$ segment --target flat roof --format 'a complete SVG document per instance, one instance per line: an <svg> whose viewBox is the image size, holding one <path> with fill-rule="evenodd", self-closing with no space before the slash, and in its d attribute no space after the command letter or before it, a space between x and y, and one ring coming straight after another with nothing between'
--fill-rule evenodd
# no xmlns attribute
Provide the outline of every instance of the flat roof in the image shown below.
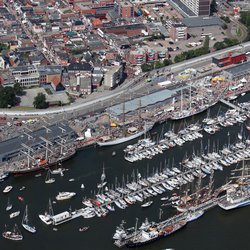
<svg viewBox="0 0 250 250"><path fill-rule="evenodd" d="M161 102L169 98L175 94L180 89L168 90L170 89L165 89L142 97L141 98L137 98L133 100L125 102L125 113L126 113L137 110L140 107L144 107L155 104L156 103ZM106 110L110 113L117 116L121 115L123 112L123 105L122 103L113 106Z"/></svg>
<svg viewBox="0 0 250 250"><path fill-rule="evenodd" d="M184 18L182 21L182 23L186 25L186 26L190 28L195 27L213 26L221 26L222 24L222 22L219 17L190 17L188 18Z"/></svg>
<svg viewBox="0 0 250 250"><path fill-rule="evenodd" d="M245 72L250 71L250 61L248 62L242 63L230 68L224 70L224 72L226 72L233 75L239 75L241 73Z"/></svg>
<svg viewBox="0 0 250 250"><path fill-rule="evenodd" d="M246 53L238 52L230 52L228 53L224 53L226 54L219 55L215 57L214 58L218 60L229 57L235 57Z"/></svg>

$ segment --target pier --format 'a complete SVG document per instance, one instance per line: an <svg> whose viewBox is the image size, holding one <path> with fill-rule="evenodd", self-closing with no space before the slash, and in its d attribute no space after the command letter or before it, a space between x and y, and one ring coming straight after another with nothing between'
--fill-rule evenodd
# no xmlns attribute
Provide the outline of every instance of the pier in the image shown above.
<svg viewBox="0 0 250 250"><path fill-rule="evenodd" d="M241 111L241 108L228 101L224 99L220 99L220 102L231 108L232 108L238 111Z"/></svg>

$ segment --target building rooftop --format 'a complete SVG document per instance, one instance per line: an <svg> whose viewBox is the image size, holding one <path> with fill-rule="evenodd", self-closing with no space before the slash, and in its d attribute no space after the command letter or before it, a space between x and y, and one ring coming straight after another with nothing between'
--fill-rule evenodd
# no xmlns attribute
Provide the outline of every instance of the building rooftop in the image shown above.
<svg viewBox="0 0 250 250"><path fill-rule="evenodd" d="M235 51L237 52L231 52L216 56L217 57L213 57L218 60L219 60L230 57L234 57L244 54L243 52L239 52Z"/></svg>
<svg viewBox="0 0 250 250"><path fill-rule="evenodd" d="M221 26L222 24L222 22L219 17L191 17L189 18L184 18L182 21L183 24L190 28L198 27L211 26Z"/></svg>
<svg viewBox="0 0 250 250"><path fill-rule="evenodd" d="M141 107L146 107L150 105L157 104L155 103L161 102L167 99L176 94L177 90L178 89L174 90L165 89L160 91L159 91L146 96L141 97L140 100L137 98L133 100L125 102L125 113L126 113L137 110L139 107L139 103L141 103ZM122 114L123 110L123 104L118 104L108 109L107 111L114 115L118 116Z"/></svg>
<svg viewBox="0 0 250 250"><path fill-rule="evenodd" d="M250 70L250 61L244 63L242 63L230 68L223 70L226 72L233 75L237 75L241 73L242 72L246 72Z"/></svg>

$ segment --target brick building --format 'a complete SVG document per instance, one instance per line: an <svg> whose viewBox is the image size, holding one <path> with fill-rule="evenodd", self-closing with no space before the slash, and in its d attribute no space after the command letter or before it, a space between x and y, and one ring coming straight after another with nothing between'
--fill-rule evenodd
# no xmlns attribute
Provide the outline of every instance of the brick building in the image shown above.
<svg viewBox="0 0 250 250"><path fill-rule="evenodd" d="M120 2L119 5L119 15L123 18L129 18L134 17L134 7L132 3L128 2Z"/></svg>

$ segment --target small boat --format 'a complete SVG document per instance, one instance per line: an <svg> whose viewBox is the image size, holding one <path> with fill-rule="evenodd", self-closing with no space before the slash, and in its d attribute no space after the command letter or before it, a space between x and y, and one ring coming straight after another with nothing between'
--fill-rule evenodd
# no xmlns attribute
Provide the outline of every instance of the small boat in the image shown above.
<svg viewBox="0 0 250 250"><path fill-rule="evenodd" d="M50 199L49 198L48 212L46 211L45 210L44 214L39 214L39 217L42 221L43 222L47 225L50 225L52 222L52 216L54 215L53 210L52 204Z"/></svg>
<svg viewBox="0 0 250 250"><path fill-rule="evenodd" d="M36 177L41 177L42 175L43 174L39 173L34 176Z"/></svg>
<svg viewBox="0 0 250 250"><path fill-rule="evenodd" d="M164 201L166 201L170 198L168 197L163 197L159 200Z"/></svg>
<svg viewBox="0 0 250 250"><path fill-rule="evenodd" d="M12 208L12 203L11 205L10 201L8 197L7 207L6 205L6 211L10 211Z"/></svg>
<svg viewBox="0 0 250 250"><path fill-rule="evenodd" d="M60 193L56 196L56 200L66 200L71 198L77 194L74 192L58 192Z"/></svg>
<svg viewBox="0 0 250 250"><path fill-rule="evenodd" d="M54 227L53 230L54 231L58 231L58 229Z"/></svg>
<svg viewBox="0 0 250 250"><path fill-rule="evenodd" d="M148 207L152 205L153 201L149 201L145 203L140 206L144 208L147 207Z"/></svg>
<svg viewBox="0 0 250 250"><path fill-rule="evenodd" d="M85 188L84 184L81 184L81 189L84 189Z"/></svg>
<svg viewBox="0 0 250 250"><path fill-rule="evenodd" d="M76 181L74 180L76 179L72 178L68 180L70 181L68 182L71 182Z"/></svg>
<svg viewBox="0 0 250 250"><path fill-rule="evenodd" d="M116 152L114 150L112 153L112 156L115 156L116 154Z"/></svg>
<svg viewBox="0 0 250 250"><path fill-rule="evenodd" d="M18 216L19 216L20 212L21 211L17 211L15 212L14 212L9 215L10 219L14 218Z"/></svg>
<svg viewBox="0 0 250 250"><path fill-rule="evenodd" d="M3 189L3 193L7 193L11 191L13 187L11 186L6 186L4 190Z"/></svg>
<svg viewBox="0 0 250 250"><path fill-rule="evenodd" d="M12 231L5 230L2 235L5 238L10 240L19 241L23 239L23 237L20 231L19 230L17 225L15 223L15 225Z"/></svg>
<svg viewBox="0 0 250 250"><path fill-rule="evenodd" d="M88 226L86 227L79 228L79 232L84 232L88 230L90 228Z"/></svg>
<svg viewBox="0 0 250 250"><path fill-rule="evenodd" d="M26 204L25 210L22 221L22 226L28 231L32 233L35 233L36 232L36 228L30 224L28 217L28 207Z"/></svg>
<svg viewBox="0 0 250 250"><path fill-rule="evenodd" d="M51 173L50 169L49 169L46 176L45 183L47 184L51 184L55 182L55 179L50 177L50 173Z"/></svg>
<svg viewBox="0 0 250 250"><path fill-rule="evenodd" d="M18 190L23 191L25 188L25 186L23 186Z"/></svg>
<svg viewBox="0 0 250 250"><path fill-rule="evenodd" d="M22 196L18 196L18 200L22 202L24 201L24 198Z"/></svg>

